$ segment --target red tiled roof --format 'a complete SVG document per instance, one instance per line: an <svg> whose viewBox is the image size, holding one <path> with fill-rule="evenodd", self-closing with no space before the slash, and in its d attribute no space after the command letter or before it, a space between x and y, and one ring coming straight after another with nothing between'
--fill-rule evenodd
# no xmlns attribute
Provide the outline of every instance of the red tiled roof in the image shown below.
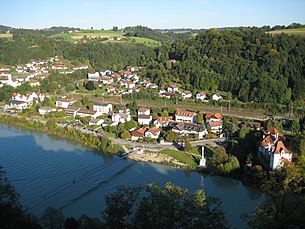
<svg viewBox="0 0 305 229"><path fill-rule="evenodd" d="M287 149L282 141L278 141L276 145L276 147L274 153L275 154L280 154L283 149L286 154L290 154L291 152Z"/></svg>
<svg viewBox="0 0 305 229"><path fill-rule="evenodd" d="M177 110L175 114L177 116L192 117L196 114L195 113L194 111L182 110Z"/></svg>
<svg viewBox="0 0 305 229"><path fill-rule="evenodd" d="M272 136L270 135L268 135L268 136L264 138L260 144L261 146L266 147L270 144L273 144L276 139Z"/></svg>
<svg viewBox="0 0 305 229"><path fill-rule="evenodd" d="M222 124L222 121L217 121L213 122L209 122L210 127L212 128L213 127L217 127L222 126L223 122Z"/></svg>
<svg viewBox="0 0 305 229"><path fill-rule="evenodd" d="M154 127L151 128L146 131L149 132L153 134L155 136L157 136L160 132L160 130L158 128Z"/></svg>
<svg viewBox="0 0 305 229"><path fill-rule="evenodd" d="M279 133L279 131L274 127L269 127L267 130L268 133L275 134Z"/></svg>
<svg viewBox="0 0 305 229"><path fill-rule="evenodd" d="M139 128L131 132L131 135L140 137L144 137L145 135L146 128Z"/></svg>

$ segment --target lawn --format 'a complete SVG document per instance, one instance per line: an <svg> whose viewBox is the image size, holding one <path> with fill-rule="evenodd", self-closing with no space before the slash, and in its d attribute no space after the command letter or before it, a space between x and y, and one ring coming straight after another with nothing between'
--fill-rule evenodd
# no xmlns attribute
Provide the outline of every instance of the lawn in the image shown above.
<svg viewBox="0 0 305 229"><path fill-rule="evenodd" d="M185 152L174 150L168 149L164 149L159 152L165 154L166 154L173 157L174 158L179 161L179 162L184 163L192 167L196 167L197 165L197 164L194 160L192 156L185 153Z"/></svg>
<svg viewBox="0 0 305 229"><path fill-rule="evenodd" d="M300 28L296 29L284 29L280 30L270 31L268 33L273 35L274 34L278 34L285 33L289 35L296 35L300 36L305 37L305 28Z"/></svg>

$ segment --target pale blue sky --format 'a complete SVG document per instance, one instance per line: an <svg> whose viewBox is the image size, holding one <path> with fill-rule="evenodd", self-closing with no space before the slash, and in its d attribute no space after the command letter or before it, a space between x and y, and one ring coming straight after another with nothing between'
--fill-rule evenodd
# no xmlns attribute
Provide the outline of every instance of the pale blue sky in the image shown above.
<svg viewBox="0 0 305 229"><path fill-rule="evenodd" d="M203 28L239 26L288 25L294 22L305 24L305 0L150 0L148 1L142 0L36 0L1 0L1 4L0 25L5 25L20 28L45 28L53 26L68 26L84 28L94 27L94 29L110 29L114 25L120 28L128 26L143 25L152 28Z"/></svg>

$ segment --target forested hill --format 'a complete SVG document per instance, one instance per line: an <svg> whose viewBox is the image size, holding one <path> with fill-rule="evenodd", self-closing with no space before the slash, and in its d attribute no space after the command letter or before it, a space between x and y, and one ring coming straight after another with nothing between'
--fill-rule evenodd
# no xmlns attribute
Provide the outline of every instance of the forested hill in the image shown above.
<svg viewBox="0 0 305 229"><path fill-rule="evenodd" d="M150 75L153 79L158 79L158 83L169 82L178 78L183 85L187 85L188 89L209 90L214 91L218 90L225 91L229 91L241 101L249 101L287 103L292 99L305 99L305 39L297 36L290 36L283 34L273 36L264 32L266 30L255 28L244 28L242 29L230 30L226 31L210 30L203 32L186 42L176 41L170 46L164 46L159 52L159 59L164 62L164 66L167 66L165 59L174 59L179 60L173 66L166 69L155 65L151 69L157 68L159 70L151 70Z"/></svg>
<svg viewBox="0 0 305 229"><path fill-rule="evenodd" d="M125 33L126 36L137 37L143 37L155 40L162 42L171 42L178 39L185 40L191 37L193 31L182 32L180 33L176 33L172 31L162 32L159 30L154 30L150 28L143 26L137 26L133 27L127 27L123 30L126 34Z"/></svg>

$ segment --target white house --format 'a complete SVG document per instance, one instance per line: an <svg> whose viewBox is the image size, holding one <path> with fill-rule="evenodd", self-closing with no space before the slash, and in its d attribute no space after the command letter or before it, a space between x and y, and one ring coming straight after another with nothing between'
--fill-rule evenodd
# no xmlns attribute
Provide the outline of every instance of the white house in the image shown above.
<svg viewBox="0 0 305 229"><path fill-rule="evenodd" d="M73 116L75 118L77 114L77 112L82 108L76 107L67 107L69 108L65 108L64 111L65 115L68 116Z"/></svg>
<svg viewBox="0 0 305 229"><path fill-rule="evenodd" d="M91 119L88 124L91 125L96 125L97 126L98 125L99 126L105 121L102 119Z"/></svg>
<svg viewBox="0 0 305 229"><path fill-rule="evenodd" d="M207 113L205 116L205 118L206 122L210 122L221 121L222 119L222 115L219 113Z"/></svg>
<svg viewBox="0 0 305 229"><path fill-rule="evenodd" d="M29 86L36 87L34 86L39 86L40 84L41 83L37 80L30 80L29 84L31 85Z"/></svg>
<svg viewBox="0 0 305 229"><path fill-rule="evenodd" d="M115 80L111 77L104 76L100 78L100 80L103 84L108 85L113 83L114 81Z"/></svg>
<svg viewBox="0 0 305 229"><path fill-rule="evenodd" d="M9 67L7 66L3 66L1 67L0 68L0 72L4 72L2 71L6 72L10 71Z"/></svg>
<svg viewBox="0 0 305 229"><path fill-rule="evenodd" d="M188 99L192 98L192 92L190 91L184 91L180 94L183 99Z"/></svg>
<svg viewBox="0 0 305 229"><path fill-rule="evenodd" d="M217 101L223 98L222 97L220 94L217 93L212 95L212 99L213 101Z"/></svg>
<svg viewBox="0 0 305 229"><path fill-rule="evenodd" d="M160 131L161 132L158 128L154 127L151 128L150 127L147 131L146 129L145 136L146 137L148 137L154 139L158 139L160 135Z"/></svg>
<svg viewBox="0 0 305 229"><path fill-rule="evenodd" d="M54 70L64 70L68 68L64 65L62 64L55 64L53 65L52 65L51 69Z"/></svg>
<svg viewBox="0 0 305 229"><path fill-rule="evenodd" d="M71 99L64 98L60 98L56 100L55 103L56 107L66 108L76 102L76 100L75 100L71 98Z"/></svg>
<svg viewBox="0 0 305 229"><path fill-rule="evenodd" d="M180 110L178 109L175 114L175 121L178 122L196 122L197 116L197 115L194 111L186 110Z"/></svg>
<svg viewBox="0 0 305 229"><path fill-rule="evenodd" d="M21 83L16 80L13 80L12 76L10 75L12 74L8 74L7 73L6 78L0 78L0 82L5 85L9 85L15 88L16 87L21 85ZM4 75L0 73L0 76L2 76Z"/></svg>
<svg viewBox="0 0 305 229"><path fill-rule="evenodd" d="M107 76L113 74L113 71L109 70L103 70L103 69L99 71L100 75L103 76Z"/></svg>
<svg viewBox="0 0 305 229"><path fill-rule="evenodd" d="M131 117L129 113L115 113L113 114L112 115L112 121L114 122L123 123L127 122L131 120Z"/></svg>
<svg viewBox="0 0 305 229"><path fill-rule="evenodd" d="M98 72L89 72L87 75L88 80L91 81L99 81L100 79L100 73Z"/></svg>
<svg viewBox="0 0 305 229"><path fill-rule="evenodd" d="M178 133L182 135L198 135L198 138L201 139L205 136L208 132L204 125L200 124L190 123L177 123L177 125L173 127L172 131Z"/></svg>
<svg viewBox="0 0 305 229"><path fill-rule="evenodd" d="M150 115L138 115L138 123L141 125L150 125L150 124L152 121L152 116Z"/></svg>
<svg viewBox="0 0 305 229"><path fill-rule="evenodd" d="M216 121L212 122L209 122L207 125L207 126L210 130L211 132L220 134L221 132L222 134L222 128L223 124L222 121Z"/></svg>
<svg viewBox="0 0 305 229"><path fill-rule="evenodd" d="M42 107L38 109L38 111L40 115L44 115L48 113L55 112L56 110L56 108L48 107Z"/></svg>
<svg viewBox="0 0 305 229"><path fill-rule="evenodd" d="M179 88L175 85L170 85L167 89L167 91L173 93L178 92Z"/></svg>
<svg viewBox="0 0 305 229"><path fill-rule="evenodd" d="M28 108L28 103L24 101L14 100L10 100L8 101L7 101L5 105L5 109L14 108L20 110L22 110Z"/></svg>
<svg viewBox="0 0 305 229"><path fill-rule="evenodd" d="M101 104L97 103L93 105L93 110L99 112L101 114L109 114L113 109L113 108L112 104Z"/></svg>
<svg viewBox="0 0 305 229"><path fill-rule="evenodd" d="M145 131L146 133L147 128L139 128L137 129L136 129L132 131L131 132L131 140L133 141L137 141L139 139L143 138L145 135Z"/></svg>
<svg viewBox="0 0 305 229"><path fill-rule="evenodd" d="M153 123L157 128L169 126L169 124L173 119L173 117L171 116L159 116Z"/></svg>
<svg viewBox="0 0 305 229"><path fill-rule="evenodd" d="M138 116L141 115L150 115L150 110L146 108L139 108L138 111Z"/></svg>
<svg viewBox="0 0 305 229"><path fill-rule="evenodd" d="M114 92L113 93L117 90L116 89L115 87L111 85L112 86L108 86L106 90L107 92L108 93Z"/></svg>
<svg viewBox="0 0 305 229"><path fill-rule="evenodd" d="M99 115L100 117L100 113L96 111L92 110L85 109L81 108L81 109L77 111L77 116L82 117L93 117L91 118L96 119Z"/></svg>
<svg viewBox="0 0 305 229"><path fill-rule="evenodd" d="M291 162L292 158L292 152L286 148L277 129L273 127L267 129L268 135L264 137L259 147L259 158L262 164L269 168L273 170L277 169L283 166L285 162Z"/></svg>
<svg viewBox="0 0 305 229"><path fill-rule="evenodd" d="M206 97L206 93L202 92L198 93L196 95L196 100L200 100L203 101Z"/></svg>

